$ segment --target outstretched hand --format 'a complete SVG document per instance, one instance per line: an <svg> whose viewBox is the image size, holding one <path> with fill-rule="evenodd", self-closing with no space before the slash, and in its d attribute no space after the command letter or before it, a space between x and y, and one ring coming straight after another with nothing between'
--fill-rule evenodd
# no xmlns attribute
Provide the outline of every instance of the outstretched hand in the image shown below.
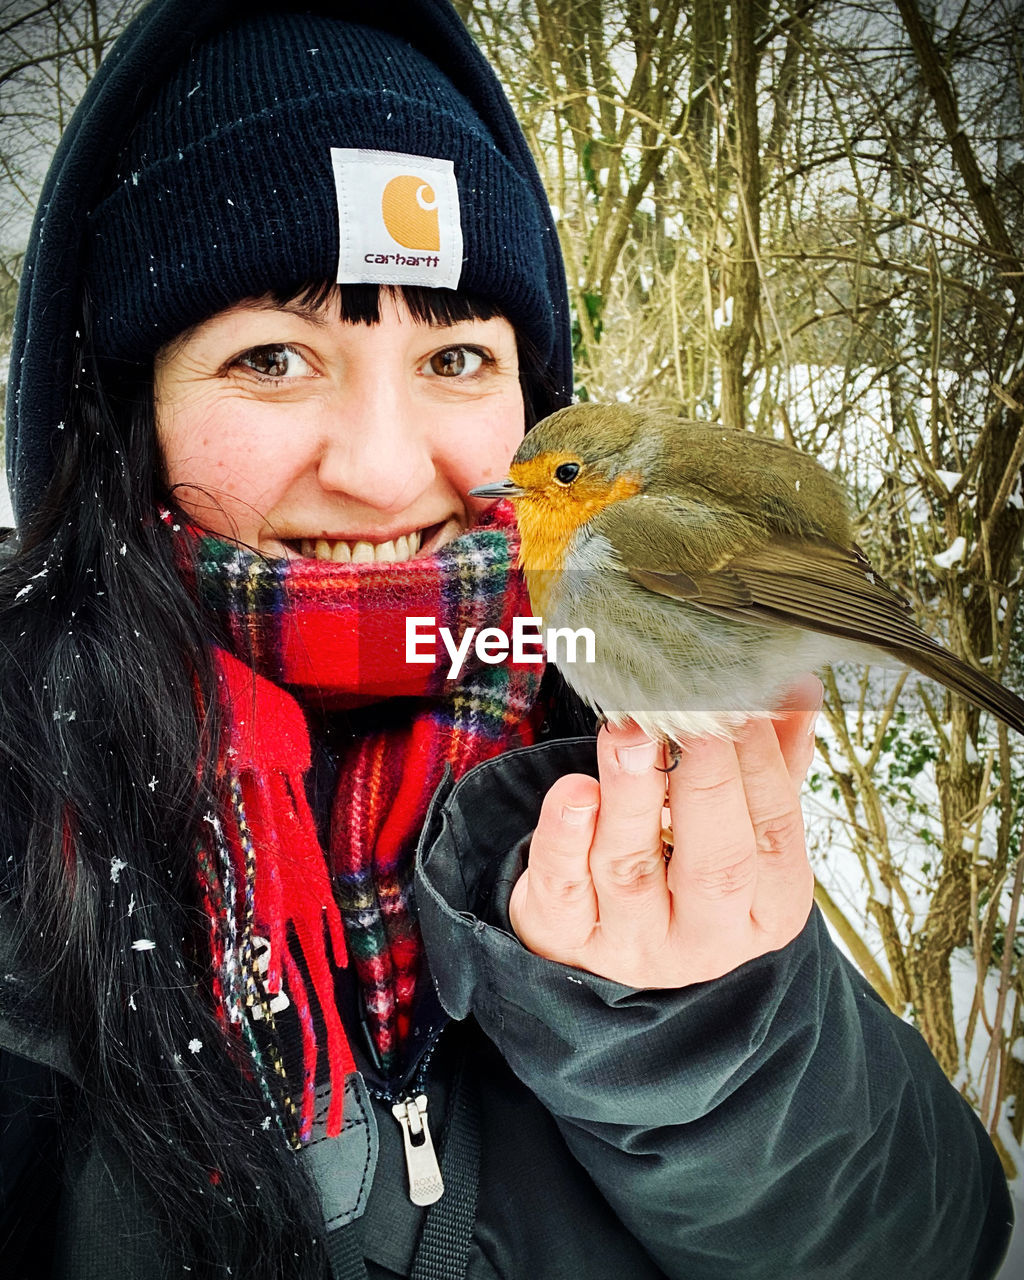
<svg viewBox="0 0 1024 1280"><path fill-rule="evenodd" d="M786 945L802 930L812 906L813 874L807 858L798 792L814 752L813 728L821 702L822 686L812 675L791 689L787 709L772 720L748 720L736 740L696 739L683 750L677 767L666 775L664 752L635 727L602 729L598 737L599 781L582 774L559 778L546 795L531 845L528 867L514 887L510 904L511 923L521 941L534 953L637 988L674 988L717 978L753 958ZM666 781L675 849L666 863L661 838Z"/></svg>

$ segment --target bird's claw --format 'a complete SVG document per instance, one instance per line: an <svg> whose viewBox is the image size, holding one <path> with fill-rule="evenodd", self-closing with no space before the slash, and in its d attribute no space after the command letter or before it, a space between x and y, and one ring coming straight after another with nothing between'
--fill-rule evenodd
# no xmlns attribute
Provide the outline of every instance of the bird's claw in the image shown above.
<svg viewBox="0 0 1024 1280"><path fill-rule="evenodd" d="M674 741L667 744L668 755L670 762L665 768L657 767L659 771L668 774L674 771L677 767L680 761L682 752L680 747Z"/></svg>

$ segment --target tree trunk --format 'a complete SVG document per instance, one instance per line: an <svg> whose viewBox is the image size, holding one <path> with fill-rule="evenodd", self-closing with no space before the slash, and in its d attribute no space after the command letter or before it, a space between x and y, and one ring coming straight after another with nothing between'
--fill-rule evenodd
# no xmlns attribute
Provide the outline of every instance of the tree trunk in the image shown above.
<svg viewBox="0 0 1024 1280"><path fill-rule="evenodd" d="M730 65L734 125L733 134L733 164L736 176L733 244L724 257L722 275L722 325L719 338L722 377L721 418L726 427L744 428L746 421L746 390L744 363L758 314L760 291L758 262L761 180L760 169L760 144L757 115L757 85L756 16L759 6L752 0L735 0L730 9L731 42ZM731 304L731 317L724 309Z"/></svg>

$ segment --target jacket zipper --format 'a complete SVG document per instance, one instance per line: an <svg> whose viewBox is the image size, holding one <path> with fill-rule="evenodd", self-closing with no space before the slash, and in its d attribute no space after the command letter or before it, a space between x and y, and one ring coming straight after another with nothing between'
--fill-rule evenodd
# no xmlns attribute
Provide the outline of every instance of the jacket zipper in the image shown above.
<svg viewBox="0 0 1024 1280"><path fill-rule="evenodd" d="M444 1192L444 1185L427 1120L427 1097L423 1094L401 1100L393 1105L392 1113L401 1126L408 1178L408 1194L412 1203L419 1206L427 1206L438 1200Z"/></svg>
<svg viewBox="0 0 1024 1280"><path fill-rule="evenodd" d="M400 1093L368 1087L370 1094L379 1101L391 1105L392 1114L401 1128L407 1173L409 1198L416 1206L427 1206L438 1200L444 1192L444 1185L427 1118L428 1101L423 1089L430 1062L439 1037L446 1024L442 1024L430 1037L413 1075Z"/></svg>

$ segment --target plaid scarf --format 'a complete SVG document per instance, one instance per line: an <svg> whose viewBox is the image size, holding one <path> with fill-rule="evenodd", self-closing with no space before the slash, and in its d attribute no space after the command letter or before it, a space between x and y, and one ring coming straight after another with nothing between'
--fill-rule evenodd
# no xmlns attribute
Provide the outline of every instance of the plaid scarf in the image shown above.
<svg viewBox="0 0 1024 1280"><path fill-rule="evenodd" d="M214 648L226 731L219 772L223 795L219 813L207 816L208 838L198 852L200 883L210 931L214 998L223 1019L245 1042L278 1122L305 1142L311 1134L318 1048L312 1006L291 946L297 941L317 999L326 1035L331 1087L327 1132L340 1132L344 1075L354 1067L338 1013L324 934L337 965L351 952L362 993L367 1026L384 1071L394 1068L409 1030L422 946L411 897L413 853L429 802L447 767L458 777L474 764L534 740L542 665L483 662L471 647L457 679L448 680L449 657L441 639L433 635L434 661L406 662L406 618L430 619L458 640L470 628L496 627L511 635L513 617L530 615L529 600L517 564L518 540L508 504L500 504L483 523L430 557L397 564L339 564L310 560L269 560L212 536L197 535L187 560L195 594L230 649ZM309 735L303 709L348 709L397 697L413 699L402 715L384 714L342 753L325 857L302 781L311 764ZM271 1001L284 988L296 1006L302 1030L304 1076L301 1105L294 1104L279 1055L265 1061L246 1010L273 1029Z"/></svg>

